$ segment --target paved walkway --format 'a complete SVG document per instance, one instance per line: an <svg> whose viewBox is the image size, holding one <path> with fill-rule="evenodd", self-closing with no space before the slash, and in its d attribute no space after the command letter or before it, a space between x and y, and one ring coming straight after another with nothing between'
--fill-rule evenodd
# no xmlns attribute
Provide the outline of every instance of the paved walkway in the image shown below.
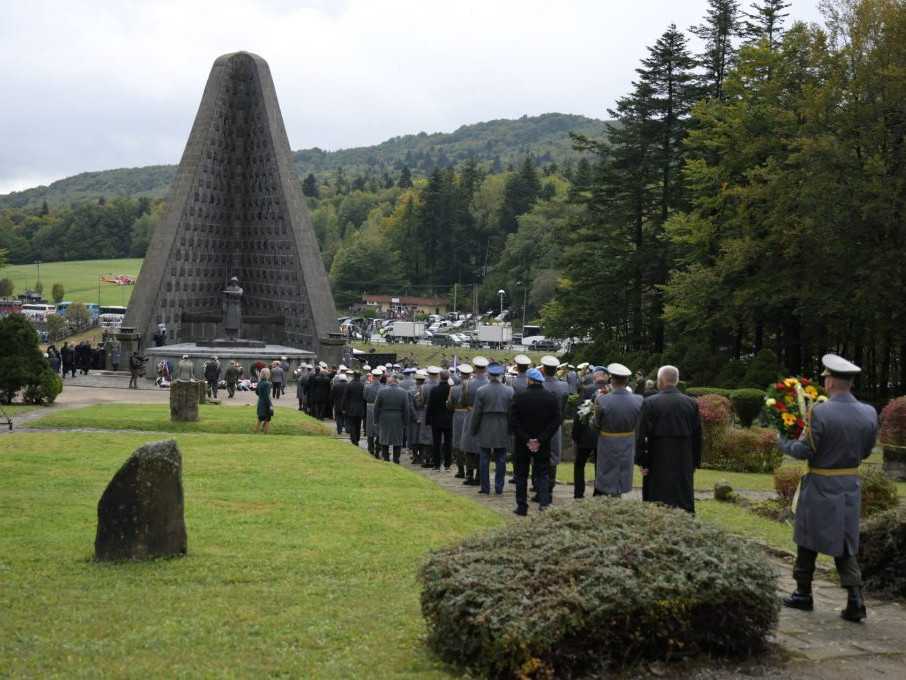
<svg viewBox="0 0 906 680"><path fill-rule="evenodd" d="M802 680L861 678L873 680L906 678L906 607L899 603L868 599L869 618L866 623L856 625L841 620L838 614L845 598L845 592L830 580L819 578L815 583L816 611L809 613L782 608L778 629L774 638L776 652L769 657L738 664L701 660L691 667L655 664L640 671L644 675L720 680L752 676ZM53 408L42 408L13 418L16 429L28 430L28 422L49 412L101 403L168 403L169 392L156 387L133 390L127 390L128 378L124 376L89 376L66 382L66 386ZM511 521L525 521L511 513L515 506L515 486L508 483L502 495L479 495L475 486L465 486L454 475L454 470L443 472L411 464L408 455L403 453L401 465L432 480L447 491L468 497L491 508ZM772 549L766 557L778 571L780 593L789 592L795 587L791 577L791 558ZM590 486L584 501L573 500L572 485L559 483L555 488L554 505L576 502L592 502ZM227 406L255 403L254 393L238 393L233 400L223 399L221 403ZM275 402L277 408L296 408L295 398L289 395ZM627 499L638 500L640 495L637 489ZM696 497L707 498L712 494L700 492ZM536 505L531 503L530 514L537 513Z"/></svg>

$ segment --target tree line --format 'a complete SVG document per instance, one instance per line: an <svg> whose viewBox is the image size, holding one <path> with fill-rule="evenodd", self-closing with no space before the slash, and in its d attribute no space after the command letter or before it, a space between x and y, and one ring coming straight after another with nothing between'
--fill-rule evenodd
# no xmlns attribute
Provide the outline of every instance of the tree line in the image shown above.
<svg viewBox="0 0 906 680"><path fill-rule="evenodd" d="M649 50L627 95L618 101L607 140L577 137L576 144L595 156L591 180L572 194L578 215L570 224L560 265L562 277L554 299L543 311L547 326L557 334L589 338L595 356L630 356L646 366L669 361L682 366L699 383L734 384L756 357L775 361L787 374L815 373L821 353L840 351L865 368L862 392L879 400L906 389L906 348L903 245L906 234L906 4L898 0L838 0L822 3L826 27L796 23L785 27L787 2L762 0L744 12L735 0L710 0L704 23L691 29L705 47L698 55L689 50L689 36L671 25Z"/></svg>

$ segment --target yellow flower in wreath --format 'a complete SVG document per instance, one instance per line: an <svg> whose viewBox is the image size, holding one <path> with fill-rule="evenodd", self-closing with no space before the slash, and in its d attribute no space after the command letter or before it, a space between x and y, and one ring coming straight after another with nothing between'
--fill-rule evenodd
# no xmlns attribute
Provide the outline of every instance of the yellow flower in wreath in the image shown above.
<svg viewBox="0 0 906 680"><path fill-rule="evenodd" d="M789 427L793 425L797 422L797 418L795 415L788 413L784 413L782 417L783 417L783 421L786 426Z"/></svg>
<svg viewBox="0 0 906 680"><path fill-rule="evenodd" d="M813 400L817 399L818 393L814 386L808 386L804 391L809 398Z"/></svg>
<svg viewBox="0 0 906 680"><path fill-rule="evenodd" d="M784 384L789 387L793 387L798 384L799 384L799 381L795 378L788 378L784 380Z"/></svg>

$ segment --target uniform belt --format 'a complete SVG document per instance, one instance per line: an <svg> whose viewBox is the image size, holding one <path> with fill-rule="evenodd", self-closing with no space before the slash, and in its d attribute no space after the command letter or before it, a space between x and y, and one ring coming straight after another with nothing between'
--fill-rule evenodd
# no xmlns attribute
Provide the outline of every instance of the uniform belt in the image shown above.
<svg viewBox="0 0 906 680"><path fill-rule="evenodd" d="M462 407L455 410L458 412L467 412L472 410L471 407Z"/></svg>
<svg viewBox="0 0 906 680"><path fill-rule="evenodd" d="M851 468L816 468L808 467L808 473L820 476L826 476L830 477L841 476L859 476L859 468L855 467Z"/></svg>
<svg viewBox="0 0 906 680"><path fill-rule="evenodd" d="M600 429L599 434L604 437L615 437L613 438L622 437L627 437L636 435L634 431L626 432L609 432L601 430Z"/></svg>

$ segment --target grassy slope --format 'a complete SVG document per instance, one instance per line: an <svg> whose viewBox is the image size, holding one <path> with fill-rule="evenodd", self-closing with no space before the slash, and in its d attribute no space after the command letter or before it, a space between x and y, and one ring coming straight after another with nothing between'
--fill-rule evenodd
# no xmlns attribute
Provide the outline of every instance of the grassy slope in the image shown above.
<svg viewBox="0 0 906 680"><path fill-rule="evenodd" d="M101 404L83 408L52 413L29 424L32 428L81 428L123 430L148 430L179 433L201 432L231 434L251 434L256 422L256 411L254 405L233 406L199 405L199 422L175 423L170 421L169 405L163 404ZM330 435L330 430L325 425L305 414L291 408L277 408L271 426L271 434L284 435Z"/></svg>
<svg viewBox="0 0 906 680"><path fill-rule="evenodd" d="M62 283L65 289L65 300L98 303L98 282L100 274L126 274L136 276L140 270L142 258L131 258L129 259L95 260L42 263L40 267L41 280L44 286L44 297L50 299L52 285L57 282ZM0 272L0 277L9 278L14 282L16 295L35 286L37 269L34 264L29 265L9 265ZM133 287L101 283L100 298L102 305L128 305Z"/></svg>
<svg viewBox="0 0 906 680"><path fill-rule="evenodd" d="M96 503L109 479L131 451L149 437L123 433L96 434L20 433L0 439L0 676L286 675L292 677L346 678L367 677L446 677L446 672L429 657L419 641L424 632L414 572L428 549L455 541L479 527L499 525L499 516L466 499L440 492L432 482L398 467L379 462L334 439L315 437L257 437L238 435L177 435L183 455L189 554L185 559L101 566L90 561L96 522Z"/></svg>

